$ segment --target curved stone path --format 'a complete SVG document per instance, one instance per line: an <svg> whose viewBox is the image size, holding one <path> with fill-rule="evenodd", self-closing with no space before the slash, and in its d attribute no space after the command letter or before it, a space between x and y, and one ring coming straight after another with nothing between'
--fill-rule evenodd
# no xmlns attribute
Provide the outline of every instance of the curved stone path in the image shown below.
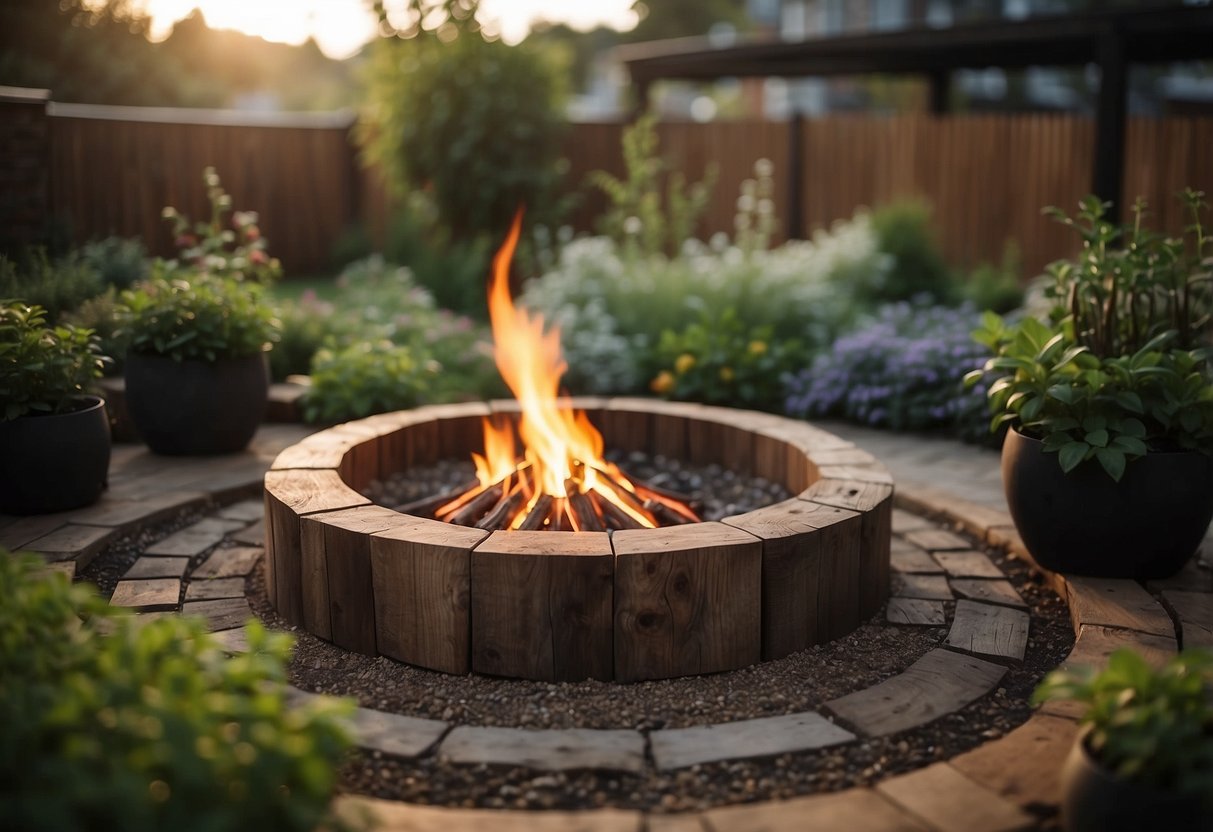
<svg viewBox="0 0 1213 832"><path fill-rule="evenodd" d="M981 541L1028 559L1002 502L997 453L944 440L872 431L831 423L824 427L878 457L893 473L897 484L894 565L898 578L888 609L889 621L908 625L940 623L943 599L960 598L946 646L932 651L899 676L826 704L827 714L807 713L643 734L633 731L547 730L474 727L358 709L354 722L361 746L404 757L436 753L453 762L506 763L547 769L590 768L638 771L649 757L661 769L815 748L898 731L922 724L985 695L1022 652L1027 633L1022 601L984 554L922 517L949 523ZM1077 731L1073 706L1050 703L1011 733L952 759L846 792L721 808L683 815L645 815L619 809L573 813L440 809L348 796L337 799L342 813L378 815L383 828L405 830L478 828L616 830L770 830L848 827L859 829L1029 829L1058 803L1058 769ZM193 507L227 502L221 510L149 546L119 584L112 602L149 612L181 609L205 616L228 650L244 648L241 626L250 614L243 592L244 578L262 554L261 500L238 498L255 492L275 453L309 432L295 426L271 426L261 430L250 452L213 459L163 459L131 446L116 447L110 490L99 504L76 512L33 518L0 518L0 545L41 551L51 568L73 574L117 536ZM1100 663L1117 647L1131 646L1158 662L1182 646L1213 646L1213 575L1208 560L1191 564L1176 578L1147 584L1046 575L1051 586L1068 601L1077 639L1067 663ZM192 563L191 581L182 599L183 578ZM833 723L830 716L842 719L855 733ZM225 538L239 544L216 547Z"/></svg>

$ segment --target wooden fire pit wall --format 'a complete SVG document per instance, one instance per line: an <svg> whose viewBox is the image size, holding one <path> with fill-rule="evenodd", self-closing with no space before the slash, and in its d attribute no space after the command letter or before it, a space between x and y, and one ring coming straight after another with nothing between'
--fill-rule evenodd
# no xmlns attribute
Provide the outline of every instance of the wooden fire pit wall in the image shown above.
<svg viewBox="0 0 1213 832"><path fill-rule="evenodd" d="M548 681L657 679L735 669L846 635L879 609L888 595L893 479L872 456L809 424L760 413L640 399L574 399L568 404L586 411L610 447L661 454L698 464L715 463L786 484L795 498L718 522L618 532L485 532L393 512L372 504L357 491L374 479L450 457L464 458L482 446L481 418L494 412L517 413L513 402L426 407L377 416L323 430L281 453L266 476L267 588L271 603L286 621L344 648L454 674L479 673Z"/></svg>

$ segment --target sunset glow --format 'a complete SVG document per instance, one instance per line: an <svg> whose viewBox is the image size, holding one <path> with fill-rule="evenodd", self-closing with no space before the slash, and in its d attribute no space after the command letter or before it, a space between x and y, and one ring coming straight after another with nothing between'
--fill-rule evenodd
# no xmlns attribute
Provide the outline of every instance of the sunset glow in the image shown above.
<svg viewBox="0 0 1213 832"><path fill-rule="evenodd" d="M143 0L140 4L152 17L152 37L159 39L166 37L175 23L196 8L201 10L211 28L232 29L274 41L298 44L313 36L324 53L335 58L349 57L374 36L377 25L369 0ZM625 29L635 25L635 16L630 10L632 0L582 0L572 3L561 0L483 0L480 19L500 30L506 42L517 42L525 36L534 21L543 20L565 23L585 30L599 24ZM388 9L405 6L388 0Z"/></svg>

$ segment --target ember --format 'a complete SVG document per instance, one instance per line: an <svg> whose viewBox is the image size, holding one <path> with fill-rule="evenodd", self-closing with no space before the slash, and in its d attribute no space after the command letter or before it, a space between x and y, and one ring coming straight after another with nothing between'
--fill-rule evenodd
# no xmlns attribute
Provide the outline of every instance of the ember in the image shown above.
<svg viewBox="0 0 1213 832"><path fill-rule="evenodd" d="M542 318L514 306L509 291L509 269L521 228L521 211L515 218L508 237L494 258L489 303L497 367L521 406L516 435L511 419L484 421L484 454L473 454L478 480L464 490L437 503L431 515L447 522L489 530L504 529L598 531L665 526L696 522L700 520L680 496L635 483L603 455L603 438L584 412L561 406L559 383L567 367L561 355L559 329L545 331Z"/></svg>

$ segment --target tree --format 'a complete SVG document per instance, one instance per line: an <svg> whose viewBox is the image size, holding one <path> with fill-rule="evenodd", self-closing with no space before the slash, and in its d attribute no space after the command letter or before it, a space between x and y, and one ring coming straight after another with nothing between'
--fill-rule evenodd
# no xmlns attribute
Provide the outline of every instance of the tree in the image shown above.
<svg viewBox="0 0 1213 832"><path fill-rule="evenodd" d="M744 0L647 0L636 0L632 5L632 10L640 17L636 28L624 34L626 41L635 42L691 36L706 35L715 23L731 23L739 32L747 28L747 19Z"/></svg>

